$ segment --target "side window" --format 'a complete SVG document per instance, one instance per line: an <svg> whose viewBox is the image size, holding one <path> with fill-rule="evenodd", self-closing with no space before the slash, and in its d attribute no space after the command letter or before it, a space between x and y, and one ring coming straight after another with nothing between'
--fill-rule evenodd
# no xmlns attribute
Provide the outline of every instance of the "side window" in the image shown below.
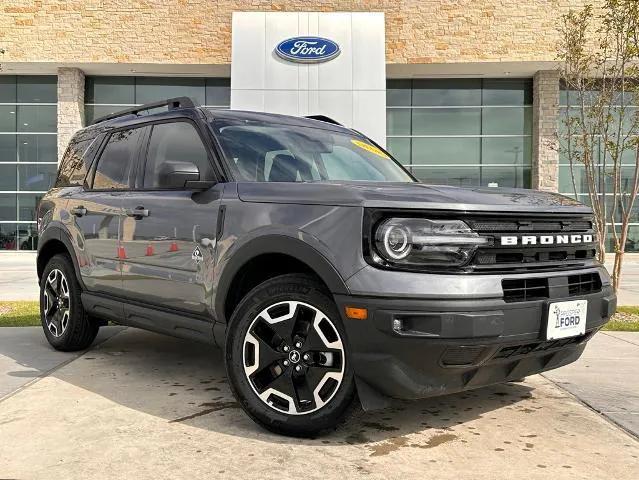
<svg viewBox="0 0 639 480"><path fill-rule="evenodd" d="M87 172L87 166L84 154L91 143L94 139L88 139L80 141L71 142L65 152L58 171L55 187L78 186L82 184Z"/></svg>
<svg viewBox="0 0 639 480"><path fill-rule="evenodd" d="M163 123L154 125L151 134L144 174L143 189L163 188L160 178L160 172L163 164L167 162L192 162L198 167L200 174L200 180L210 180L214 178L212 168L204 145L194 126L187 122L176 122L174 123Z"/></svg>
<svg viewBox="0 0 639 480"><path fill-rule="evenodd" d="M144 128L138 128L131 130L116 131L110 137L98 161L94 177L93 185L93 189L119 189L128 188L129 184L129 172L137 154L139 139Z"/></svg>

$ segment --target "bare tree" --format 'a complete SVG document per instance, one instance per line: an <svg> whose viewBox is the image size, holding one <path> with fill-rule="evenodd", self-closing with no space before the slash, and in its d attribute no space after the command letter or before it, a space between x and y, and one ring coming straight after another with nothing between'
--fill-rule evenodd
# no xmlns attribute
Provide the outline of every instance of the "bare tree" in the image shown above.
<svg viewBox="0 0 639 480"><path fill-rule="evenodd" d="M559 147L570 166L573 191L577 197L577 177L585 189L594 213L595 228L599 245L599 259L604 262L606 238L610 235L615 255L612 276L614 289L618 288L633 210L639 187L639 118L636 107L639 96L639 2L635 0L605 0L600 10L595 11L590 4L579 10L572 10L561 18L559 52L561 79L567 92L568 107L562 111L562 127L559 132Z"/></svg>

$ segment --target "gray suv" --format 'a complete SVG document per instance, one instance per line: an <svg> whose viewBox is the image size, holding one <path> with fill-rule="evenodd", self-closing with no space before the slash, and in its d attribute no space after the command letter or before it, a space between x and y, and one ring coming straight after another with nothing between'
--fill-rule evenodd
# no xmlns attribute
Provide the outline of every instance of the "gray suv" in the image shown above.
<svg viewBox="0 0 639 480"><path fill-rule="evenodd" d="M52 347L65 351L86 349L107 320L223 347L230 386L247 415L270 430L291 435L311 435L336 426L356 400L366 409L384 407L391 398L416 399L510 381L576 361L588 341L614 313L616 302L607 272L597 261L591 209L568 198L545 192L491 188L458 188L420 184L393 157L365 136L324 117L304 118L196 107L189 99L179 98L135 108L99 119L73 136L60 166L56 184L40 202L37 270L41 289L40 301L43 330Z"/></svg>

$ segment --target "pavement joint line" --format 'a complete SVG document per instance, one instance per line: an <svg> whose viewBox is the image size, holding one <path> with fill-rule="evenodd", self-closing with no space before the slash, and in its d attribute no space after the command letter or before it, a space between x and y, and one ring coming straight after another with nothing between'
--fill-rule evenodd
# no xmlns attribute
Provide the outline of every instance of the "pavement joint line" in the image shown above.
<svg viewBox="0 0 639 480"><path fill-rule="evenodd" d="M115 337L127 329L126 327L111 336L85 350L74 355L70 358L50 369L43 372L28 382L20 386L15 390L0 398L0 403L1 403L26 389L64 367L105 343L109 340Z"/></svg>
<svg viewBox="0 0 639 480"><path fill-rule="evenodd" d="M623 338L617 337L618 336L608 334L606 331L599 332L609 337L616 339L634 346L639 346L639 344L633 342Z"/></svg>
<svg viewBox="0 0 639 480"><path fill-rule="evenodd" d="M602 418L611 425L622 431L636 442L639 442L639 435L638 435L613 419L607 416L603 411L599 410L584 400L583 400L565 388L560 384L554 381L542 373L541 376L552 383L559 389L597 415Z"/></svg>

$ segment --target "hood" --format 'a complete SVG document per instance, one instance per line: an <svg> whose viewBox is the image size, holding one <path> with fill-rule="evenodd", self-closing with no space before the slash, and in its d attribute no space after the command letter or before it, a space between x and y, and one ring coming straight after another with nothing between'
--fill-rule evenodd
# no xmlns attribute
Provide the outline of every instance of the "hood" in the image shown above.
<svg viewBox="0 0 639 480"><path fill-rule="evenodd" d="M532 190L480 187L470 188L430 185L418 183L335 182L294 182L288 183L266 182L238 182L238 193L241 200L248 202L293 204L315 204L345 206L357 206L375 208L394 208L444 210L510 212L522 211L540 213L557 212L590 214L590 208L570 198L554 193Z"/></svg>

